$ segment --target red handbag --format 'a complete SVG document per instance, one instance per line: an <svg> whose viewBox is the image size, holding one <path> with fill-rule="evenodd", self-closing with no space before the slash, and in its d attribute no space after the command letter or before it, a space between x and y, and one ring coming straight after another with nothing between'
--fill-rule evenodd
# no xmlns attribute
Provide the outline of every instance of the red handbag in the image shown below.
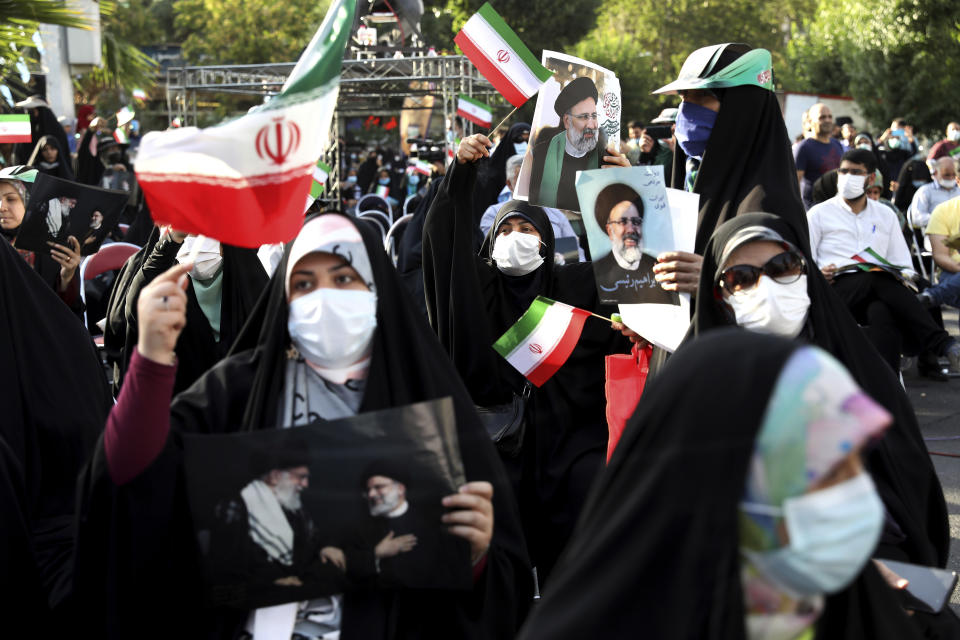
<svg viewBox="0 0 960 640"><path fill-rule="evenodd" d="M627 422L634 412L643 392L649 371L649 364L653 348L650 344L641 350L635 343L630 354L614 354L605 357L606 380L605 385L606 403L606 413L609 434L607 452L608 463L619 441Z"/></svg>

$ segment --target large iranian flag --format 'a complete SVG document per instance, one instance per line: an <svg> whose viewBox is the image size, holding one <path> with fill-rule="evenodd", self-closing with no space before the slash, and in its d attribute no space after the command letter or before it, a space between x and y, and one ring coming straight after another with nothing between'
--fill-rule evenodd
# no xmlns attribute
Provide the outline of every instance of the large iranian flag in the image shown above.
<svg viewBox="0 0 960 640"><path fill-rule="evenodd" d="M537 93L545 81L551 77L551 72L541 65L527 47L489 4L485 3L467 22L453 40L487 80L514 106L519 108L532 96Z"/></svg>
<svg viewBox="0 0 960 640"><path fill-rule="evenodd" d="M591 314L584 310L538 296L520 319L495 342L494 349L533 384L541 386L565 363L579 340L586 318Z"/></svg>
<svg viewBox="0 0 960 640"><path fill-rule="evenodd" d="M338 94L344 50L354 19L356 0L337 0L330 8L325 19L291 73L278 96L238 118L203 130L193 127L146 134L139 148L135 171L155 220L186 232L205 235L233 245L248 247L288 241L296 235L303 222L304 202L313 184L317 162L328 143L330 124Z"/></svg>

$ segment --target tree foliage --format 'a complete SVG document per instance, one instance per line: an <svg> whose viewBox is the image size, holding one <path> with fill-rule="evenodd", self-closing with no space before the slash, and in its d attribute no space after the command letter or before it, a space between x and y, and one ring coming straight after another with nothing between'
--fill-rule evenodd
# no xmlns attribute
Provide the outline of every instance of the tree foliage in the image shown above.
<svg viewBox="0 0 960 640"><path fill-rule="evenodd" d="M846 94L853 97L871 122L878 127L886 126L893 117L906 117L918 130L939 135L948 121L957 119L957 80L960 76L960 26L955 4L944 0L878 0L867 5L854 0L820 0L816 20L805 33L798 33L789 45L788 54L796 74L796 89L813 92Z"/></svg>
<svg viewBox="0 0 960 640"><path fill-rule="evenodd" d="M0 77L5 77L13 72L13 67L24 58L31 60L36 60L36 47L32 36L38 31L40 24L48 24L88 29L90 25L82 14L66 5L60 0L0 0Z"/></svg>
<svg viewBox="0 0 960 640"><path fill-rule="evenodd" d="M650 120L663 107L677 105L676 96L653 96L649 92L675 79L688 54L697 48L723 42L741 42L771 50L774 59L775 79L782 85L786 44L792 28L798 28L808 22L814 10L816 0L777 0L761 3L745 0L679 0L665 3L652 0L606 0L593 30L573 48L574 54L614 70L622 80L624 119Z"/></svg>
<svg viewBox="0 0 960 640"><path fill-rule="evenodd" d="M186 59L193 64L235 64L296 61L323 19L330 4L330 0L179 0L174 4L175 28L186 36L183 42L183 52Z"/></svg>

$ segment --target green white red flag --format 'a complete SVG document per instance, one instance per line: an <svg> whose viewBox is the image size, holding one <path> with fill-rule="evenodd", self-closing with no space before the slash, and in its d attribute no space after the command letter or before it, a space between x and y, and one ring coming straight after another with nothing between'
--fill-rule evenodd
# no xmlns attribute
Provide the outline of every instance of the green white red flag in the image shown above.
<svg viewBox="0 0 960 640"><path fill-rule="evenodd" d="M906 268L905 267L892 264L870 247L867 248L851 257L855 262L860 263L862 270L869 270L869 265L878 265L900 269Z"/></svg>
<svg viewBox="0 0 960 640"><path fill-rule="evenodd" d="M389 189L386 185L381 185L376 188L375 193L379 196L386 199L389 194Z"/></svg>
<svg viewBox="0 0 960 640"><path fill-rule="evenodd" d="M356 0L337 0L332 4L324 20L288 78L279 95L241 117L204 129L192 127L147 134L140 145L135 170L155 220L186 232L204 235L228 244L247 247L292 240L302 225L305 199L313 187L317 161L328 144L331 120L339 90L339 79L345 46L354 22Z"/></svg>
<svg viewBox="0 0 960 640"><path fill-rule="evenodd" d="M32 139L31 127L29 114L13 114L11 115L0 115L0 143L30 143Z"/></svg>
<svg viewBox="0 0 960 640"><path fill-rule="evenodd" d="M466 95L459 95L457 111L458 115L481 127L489 128L492 124L492 109L487 105Z"/></svg>
<svg viewBox="0 0 960 640"><path fill-rule="evenodd" d="M321 160L318 160L313 170L313 179L310 190L307 196L306 208L309 208L317 198L321 196L325 190L326 182L330 172L330 167Z"/></svg>
<svg viewBox="0 0 960 640"><path fill-rule="evenodd" d="M412 169L416 172L429 177L432 175L432 165L424 160L416 159L411 165Z"/></svg>
<svg viewBox="0 0 960 640"><path fill-rule="evenodd" d="M489 4L485 3L467 22L453 40L480 72L512 105L518 108L539 91L544 82L551 77L551 72L541 65L522 41Z"/></svg>
<svg viewBox="0 0 960 640"><path fill-rule="evenodd" d="M581 335L584 323L590 312L538 296L520 319L495 342L493 348L534 385L541 386L563 365L574 349Z"/></svg>

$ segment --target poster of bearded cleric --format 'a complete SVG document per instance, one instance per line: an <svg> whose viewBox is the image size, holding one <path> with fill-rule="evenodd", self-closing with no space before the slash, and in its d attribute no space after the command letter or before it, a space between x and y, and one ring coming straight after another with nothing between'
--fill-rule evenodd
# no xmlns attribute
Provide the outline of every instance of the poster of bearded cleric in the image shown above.
<svg viewBox="0 0 960 640"><path fill-rule="evenodd" d="M456 493L465 480L450 397L301 427L215 435L184 435L184 460L189 500L203 571L207 604L245 609L317 599L317 606L303 611L334 609L323 602L351 590L411 588L469 589L472 584L468 542L449 533L442 521L442 497Z"/></svg>
<svg viewBox="0 0 960 640"><path fill-rule="evenodd" d="M575 187L575 172L599 168L603 162L604 151L609 145L619 150L621 106L619 81L613 72L584 60L553 51L543 51L542 64L554 74L539 91L528 149L519 175L516 194L519 199L527 199L531 204L581 212Z"/></svg>
<svg viewBox="0 0 960 640"><path fill-rule="evenodd" d="M661 165L639 167L598 169L581 173L576 182L587 239L591 253L600 301L604 303L629 304L646 304L651 303L680 305L679 294L662 289L655 279L652 269L659 253L677 249Z"/></svg>

